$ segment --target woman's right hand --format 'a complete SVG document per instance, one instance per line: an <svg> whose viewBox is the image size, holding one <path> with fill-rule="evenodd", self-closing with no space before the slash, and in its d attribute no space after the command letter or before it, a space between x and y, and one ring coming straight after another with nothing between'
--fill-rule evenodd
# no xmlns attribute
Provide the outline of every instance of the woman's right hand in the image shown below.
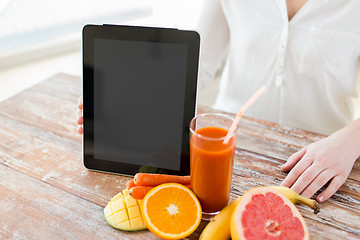
<svg viewBox="0 0 360 240"><path fill-rule="evenodd" d="M76 113L77 117L77 124L79 125L78 128L78 133L81 134L83 133L83 105L82 96L80 96L78 100L78 109Z"/></svg>

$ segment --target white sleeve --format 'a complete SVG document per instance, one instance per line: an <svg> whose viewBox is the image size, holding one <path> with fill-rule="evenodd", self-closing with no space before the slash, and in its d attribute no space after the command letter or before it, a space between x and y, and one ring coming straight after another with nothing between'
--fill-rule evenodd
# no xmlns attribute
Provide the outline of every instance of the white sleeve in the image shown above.
<svg viewBox="0 0 360 240"><path fill-rule="evenodd" d="M227 23L220 0L204 0L203 3L202 13L201 13L197 27L201 37L201 43L199 76L199 80L198 89L201 90L205 88L214 78L216 72L220 66L221 62L226 51L229 40L229 31Z"/></svg>

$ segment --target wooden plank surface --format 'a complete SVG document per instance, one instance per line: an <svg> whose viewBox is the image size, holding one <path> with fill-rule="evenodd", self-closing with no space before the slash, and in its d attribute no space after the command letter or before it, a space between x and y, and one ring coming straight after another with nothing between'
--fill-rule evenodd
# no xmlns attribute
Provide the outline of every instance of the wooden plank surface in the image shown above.
<svg viewBox="0 0 360 240"><path fill-rule="evenodd" d="M27 239L70 239L74 238L93 239L99 238L144 239L158 239L148 231L137 233L125 233L111 229L104 221L100 211L113 196L124 188L130 177L88 171L83 167L82 160L81 137L76 132L75 112L77 108L77 100L81 93L81 78L59 74L11 98L0 103L0 181L1 192L6 194L0 200L1 214L0 238L17 237ZM293 152L325 136L256 119L245 117L240 121L231 192L231 199L241 196L246 190L256 186L275 185L281 182L287 174L278 169ZM360 239L360 164L358 160L347 181L333 197L321 205L322 211L315 216L307 207L298 206L308 225L312 239ZM197 231L188 238L196 240L206 224L202 222ZM198 112L214 112L214 109L200 106ZM25 228L15 223L22 219L27 219ZM32 229L39 229L48 233L42 235ZM68 223L81 223L76 226ZM41 208L38 213L36 206Z"/></svg>
<svg viewBox="0 0 360 240"><path fill-rule="evenodd" d="M64 191L5 166L0 164L0 190L2 194L0 201L1 210L0 213L0 238L3 239L104 239L119 239L119 232L107 224L104 219L102 213L102 207L96 204ZM158 239L153 234L148 231L142 231L140 232L123 232L120 239Z"/></svg>

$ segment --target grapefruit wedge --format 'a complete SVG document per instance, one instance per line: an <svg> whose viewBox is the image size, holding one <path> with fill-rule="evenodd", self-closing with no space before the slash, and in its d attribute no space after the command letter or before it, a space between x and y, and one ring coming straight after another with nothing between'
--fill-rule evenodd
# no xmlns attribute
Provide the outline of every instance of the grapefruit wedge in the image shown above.
<svg viewBox="0 0 360 240"><path fill-rule="evenodd" d="M243 239L250 240L261 239L265 240L270 239L288 239L297 240L310 239L307 226L302 216L294 204L283 195L277 191L273 189L265 187L261 187L257 188L254 188L248 191L243 195L241 200L236 207L231 218L231 236L233 240Z"/></svg>

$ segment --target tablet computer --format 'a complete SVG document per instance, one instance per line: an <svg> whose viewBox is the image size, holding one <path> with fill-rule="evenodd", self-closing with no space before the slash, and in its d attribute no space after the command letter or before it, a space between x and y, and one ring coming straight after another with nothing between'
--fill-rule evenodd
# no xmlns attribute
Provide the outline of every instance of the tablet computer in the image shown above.
<svg viewBox="0 0 360 240"><path fill-rule="evenodd" d="M169 174L188 175L190 171L189 150L189 122L195 114L196 102L196 92L198 72L200 38L198 32L164 28L109 25L86 25L83 29L83 109L84 125L83 142L84 166L88 169L129 175L133 175L139 172L153 172Z"/></svg>

